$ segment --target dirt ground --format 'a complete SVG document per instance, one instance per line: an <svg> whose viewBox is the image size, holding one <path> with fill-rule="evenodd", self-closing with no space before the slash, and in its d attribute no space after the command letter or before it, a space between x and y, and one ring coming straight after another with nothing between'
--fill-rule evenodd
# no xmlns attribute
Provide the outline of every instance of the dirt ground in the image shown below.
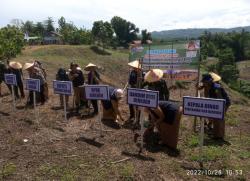
<svg viewBox="0 0 250 181"><path fill-rule="evenodd" d="M82 109L80 115L70 113L68 121L64 120L63 110L59 108L59 97L50 90L50 94L48 102L44 105L38 106L37 113L39 116L38 122L35 119L34 109L25 107L26 99L17 102L16 112L12 110L12 100L5 85L2 85L4 94L4 97L0 98L0 180L250 180L250 137L249 133L250 125L250 109L248 101L239 101L237 97L228 113L226 120L227 124L225 142L219 142L212 139L208 136L205 137L205 145L203 150L205 155L204 166L205 170L210 170L210 176L199 171L200 167L197 158L199 151L198 140L199 142L199 133L193 133L192 127L193 125L193 117L183 116L179 134L178 151L174 151L165 147L157 146L145 146L142 153L138 155L139 147L133 142L134 132L130 126L122 126L119 128L106 123L102 123L104 130L101 137L101 124L98 120L98 116L92 117L86 116L87 112ZM104 81L119 86L125 83L127 76L117 79L107 73ZM125 97L121 104L121 110L123 115L127 121L129 114L128 108ZM175 100L181 100L179 90L171 91L171 98ZM191 88L188 90L184 90L182 95L193 95L195 91ZM54 76L50 72L48 80L50 88ZM223 174L216 175L221 170ZM72 97L69 104L72 106ZM118 72L115 75L120 76Z"/></svg>

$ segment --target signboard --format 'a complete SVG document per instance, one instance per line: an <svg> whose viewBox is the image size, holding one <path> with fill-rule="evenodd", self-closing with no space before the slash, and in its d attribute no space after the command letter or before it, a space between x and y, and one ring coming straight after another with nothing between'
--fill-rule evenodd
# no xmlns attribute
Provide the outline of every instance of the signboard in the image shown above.
<svg viewBox="0 0 250 181"><path fill-rule="evenodd" d="M16 76L15 74L4 74L4 79L6 84L11 85L17 85Z"/></svg>
<svg viewBox="0 0 250 181"><path fill-rule="evenodd" d="M85 93L86 99L91 100L109 100L109 90L107 85L86 85L85 87L84 85L85 91Z"/></svg>
<svg viewBox="0 0 250 181"><path fill-rule="evenodd" d="M68 95L72 95L72 82L70 81L59 81L55 80L53 81L53 85L54 93L57 94Z"/></svg>
<svg viewBox="0 0 250 181"><path fill-rule="evenodd" d="M185 96L183 98L183 114L186 115L196 116L208 118L224 120L225 105L225 101L224 99L220 99L202 98Z"/></svg>
<svg viewBox="0 0 250 181"><path fill-rule="evenodd" d="M25 80L26 84L26 90L35 91L36 92L40 92L40 80L38 79L32 79L30 78Z"/></svg>
<svg viewBox="0 0 250 181"><path fill-rule="evenodd" d="M158 45L154 44L146 45L148 44L140 45L144 48L139 49L142 51L135 51L133 46L131 49L130 54L130 61L137 59L142 58L142 67L146 72L150 69L156 69L154 68L160 69L169 74L170 75L165 78L173 80L190 81L197 80L198 76L198 64L199 58L200 40L192 40L190 41L180 41L170 42L163 44ZM180 76L174 76L170 73L173 73L173 69L175 71L182 72ZM188 76L181 76L185 74ZM191 71L193 73L190 73L190 69ZM192 74L192 76L188 75Z"/></svg>
<svg viewBox="0 0 250 181"><path fill-rule="evenodd" d="M146 90L144 89L128 88L127 91L127 103L133 105L141 106L144 107L157 108L158 106L159 96L159 92L157 91Z"/></svg>

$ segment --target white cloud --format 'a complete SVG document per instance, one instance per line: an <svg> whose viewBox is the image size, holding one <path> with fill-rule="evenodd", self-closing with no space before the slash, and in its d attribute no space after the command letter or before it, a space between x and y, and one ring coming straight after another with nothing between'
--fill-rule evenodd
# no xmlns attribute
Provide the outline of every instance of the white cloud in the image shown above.
<svg viewBox="0 0 250 181"><path fill-rule="evenodd" d="M203 0L153 0L95 0L51 0L1 0L0 13L0 26L4 26L12 20L10 19L19 18L24 20L42 21L49 17L53 17L56 21L60 16L64 16L67 20L72 21L78 26L91 28L93 21L101 20L109 21L113 16L118 15L136 24L141 29L148 29L149 31L170 29L183 28L216 27L230 27L250 25L250 2L247 0Z"/></svg>

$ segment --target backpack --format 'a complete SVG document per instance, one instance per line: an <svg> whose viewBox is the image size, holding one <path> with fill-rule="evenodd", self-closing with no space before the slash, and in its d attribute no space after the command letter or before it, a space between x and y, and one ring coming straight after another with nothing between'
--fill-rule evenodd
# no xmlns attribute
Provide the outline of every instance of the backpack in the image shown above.
<svg viewBox="0 0 250 181"><path fill-rule="evenodd" d="M69 81L69 78L65 69L61 68L59 68L56 76L56 79L62 81Z"/></svg>

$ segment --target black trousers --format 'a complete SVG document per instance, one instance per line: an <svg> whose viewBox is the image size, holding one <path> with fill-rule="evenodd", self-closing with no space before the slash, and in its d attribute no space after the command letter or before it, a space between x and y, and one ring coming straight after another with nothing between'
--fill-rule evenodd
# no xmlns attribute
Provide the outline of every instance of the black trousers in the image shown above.
<svg viewBox="0 0 250 181"><path fill-rule="evenodd" d="M44 87L42 84L40 88L40 93L38 92L36 92L36 103L37 103L41 102L39 103L44 104L46 100L44 93ZM29 98L28 103L29 105L33 105L33 91L29 91Z"/></svg>
<svg viewBox="0 0 250 181"><path fill-rule="evenodd" d="M16 98L19 99L20 98L18 90L19 89L21 96L21 97L25 97L23 85L23 82L18 82L16 87L15 85L14 88L14 93ZM9 85L7 84L9 91L12 93L11 85Z"/></svg>

